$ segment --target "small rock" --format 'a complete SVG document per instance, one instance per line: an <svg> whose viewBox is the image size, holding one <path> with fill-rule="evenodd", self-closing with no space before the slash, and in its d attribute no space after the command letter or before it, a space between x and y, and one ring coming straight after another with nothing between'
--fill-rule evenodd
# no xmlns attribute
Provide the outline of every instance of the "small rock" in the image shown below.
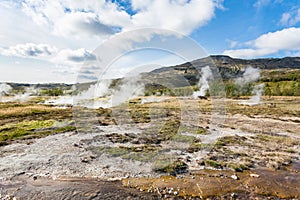
<svg viewBox="0 0 300 200"><path fill-rule="evenodd" d="M82 157L84 158L81 158L81 162L85 163L89 163L90 161L90 159L86 157Z"/></svg>
<svg viewBox="0 0 300 200"><path fill-rule="evenodd" d="M259 178L260 176L260 175L252 173L251 172L250 177Z"/></svg>
<svg viewBox="0 0 300 200"><path fill-rule="evenodd" d="M231 195L232 198L237 198L237 194L233 193Z"/></svg>
<svg viewBox="0 0 300 200"><path fill-rule="evenodd" d="M239 177L238 176L234 174L235 175L231 175L231 178L235 180L239 180Z"/></svg>
<svg viewBox="0 0 300 200"><path fill-rule="evenodd" d="M177 178L178 179L182 179L184 177L182 175L178 175Z"/></svg>

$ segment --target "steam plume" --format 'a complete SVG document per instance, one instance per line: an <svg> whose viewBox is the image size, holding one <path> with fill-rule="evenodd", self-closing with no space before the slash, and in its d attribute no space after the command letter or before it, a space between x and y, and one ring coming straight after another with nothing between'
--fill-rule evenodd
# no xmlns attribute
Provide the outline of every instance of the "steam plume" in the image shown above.
<svg viewBox="0 0 300 200"><path fill-rule="evenodd" d="M73 96L62 96L57 99L51 99L44 103L55 105L64 105L62 106L70 105L83 106L89 108L98 108L100 107L107 108L121 104L128 100L144 94L144 84L142 84L139 77L132 77L128 78L124 78L119 84L116 88L109 88L113 80L102 80L102 81L90 86L86 91L84 91L77 95Z"/></svg>
<svg viewBox="0 0 300 200"><path fill-rule="evenodd" d="M250 99L245 101L241 101L240 104L252 106L254 105L258 105L260 102L261 97L264 91L264 84L260 84L255 86L252 92L255 95L250 98Z"/></svg>
<svg viewBox="0 0 300 200"><path fill-rule="evenodd" d="M260 76L260 69L256 68L254 68L250 66L251 67L247 67L244 72L242 77L237 78L235 81L236 84L239 85L243 86L248 83L254 82L258 80Z"/></svg>
<svg viewBox="0 0 300 200"><path fill-rule="evenodd" d="M201 69L201 78L199 79L198 86L200 87L199 91L195 91L193 94L194 99L195 99L199 96L205 96L206 92L209 88L209 80L212 79L213 75L211 70L209 66L207 66Z"/></svg>
<svg viewBox="0 0 300 200"><path fill-rule="evenodd" d="M1 83L3 84L0 84L0 96L7 95L8 95L10 91L12 88L11 86L5 83Z"/></svg>
<svg viewBox="0 0 300 200"><path fill-rule="evenodd" d="M244 72L242 77L240 77L235 80L235 83L243 87L244 86L249 83L254 82L258 80L260 76L260 69L256 68L254 68L250 66L251 67L246 68ZM239 104L247 105L251 106L256 105L260 103L260 100L264 90L264 84L261 84L254 86L252 93L255 96L253 96L248 100L239 102L241 103Z"/></svg>

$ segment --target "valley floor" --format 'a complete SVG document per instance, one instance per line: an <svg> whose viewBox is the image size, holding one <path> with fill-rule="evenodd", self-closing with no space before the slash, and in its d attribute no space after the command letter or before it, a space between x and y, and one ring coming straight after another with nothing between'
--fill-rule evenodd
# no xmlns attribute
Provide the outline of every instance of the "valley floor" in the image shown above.
<svg viewBox="0 0 300 200"><path fill-rule="evenodd" d="M53 120L60 112L64 113L64 124L68 129L60 129L62 124L51 123L45 127L34 128L18 139L4 140L0 149L0 199L9 199L14 197L18 199L189 199L266 199L296 199L300 197L300 97L265 97L260 105L250 106L239 104L240 100L235 99L219 100L195 100L186 98L167 97L163 101L154 99L142 104L140 98L124 107L113 108L111 112L101 109L96 111L83 109L73 112L75 122L70 118L69 111L48 107L42 110L51 109L51 119L40 116L39 120ZM1 134L8 138L7 123L18 123L3 110ZM92 117L96 117L97 124L90 124ZM34 120L26 114L19 117ZM72 131L71 127L76 123L77 131ZM39 137L34 137L34 133L40 133ZM23 127L13 131L23 133L19 131Z"/></svg>

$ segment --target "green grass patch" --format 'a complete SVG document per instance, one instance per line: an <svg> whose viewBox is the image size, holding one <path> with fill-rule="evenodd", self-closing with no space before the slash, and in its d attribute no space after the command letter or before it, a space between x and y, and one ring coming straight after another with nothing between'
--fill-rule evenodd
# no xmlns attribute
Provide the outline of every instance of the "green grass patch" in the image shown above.
<svg viewBox="0 0 300 200"><path fill-rule="evenodd" d="M242 171L247 170L250 168L243 164L228 164L228 167L233 169L234 171L239 172L244 172Z"/></svg>
<svg viewBox="0 0 300 200"><path fill-rule="evenodd" d="M171 158L164 156L162 156L156 160L155 161L152 166L152 170L155 172L162 173L169 173L167 174L174 175L179 174L187 172L188 168L188 165L182 161L178 160L172 160Z"/></svg>
<svg viewBox="0 0 300 200"><path fill-rule="evenodd" d="M10 140L31 134L37 129L48 128L52 127L54 123L54 120L47 120L43 121L26 121L20 122L16 124L11 124L5 125L0 127L0 141L3 141Z"/></svg>
<svg viewBox="0 0 300 200"><path fill-rule="evenodd" d="M16 139L24 138L26 136L30 136L33 138L40 137L52 134L62 133L76 130L76 128L72 123L71 121L64 122L63 125L55 125L57 124L55 120L33 120L31 121L24 121L16 123L11 123L1 126L0 127L0 141L10 141Z"/></svg>
<svg viewBox="0 0 300 200"><path fill-rule="evenodd" d="M221 168L224 166L222 164L216 161L212 160L208 160L210 159L206 160L205 161L205 165L208 166L215 168L218 168L216 169Z"/></svg>
<svg viewBox="0 0 300 200"><path fill-rule="evenodd" d="M196 141L197 140L196 138L192 136L188 136L179 134L177 134L175 135L170 139L176 142L188 143L190 144Z"/></svg>

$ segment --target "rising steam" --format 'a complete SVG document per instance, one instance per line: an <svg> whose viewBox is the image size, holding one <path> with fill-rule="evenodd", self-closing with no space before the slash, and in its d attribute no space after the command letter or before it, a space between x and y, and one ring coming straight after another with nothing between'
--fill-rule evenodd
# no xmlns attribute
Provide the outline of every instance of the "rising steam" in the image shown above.
<svg viewBox="0 0 300 200"><path fill-rule="evenodd" d="M195 99L200 96L205 96L206 92L209 88L209 79L210 81L213 77L212 71L211 70L209 66L207 66L201 69L201 78L199 79L198 86L200 87L199 91L195 91L193 94L194 99Z"/></svg>
<svg viewBox="0 0 300 200"><path fill-rule="evenodd" d="M260 84L255 86L252 92L254 96L252 96L249 100L243 101L240 102L240 104L252 106L254 105L258 105L260 102L261 97L264 91L264 84Z"/></svg>
<svg viewBox="0 0 300 200"><path fill-rule="evenodd" d="M8 95L10 91L12 88L11 86L5 83L1 83L3 84L0 84L0 96Z"/></svg>
<svg viewBox="0 0 300 200"><path fill-rule="evenodd" d="M246 85L248 83L254 82L258 80L260 77L260 69L258 68L254 68L250 66L251 67L247 67L244 72L242 76L242 77L237 78L235 81L236 84L242 86Z"/></svg>
<svg viewBox="0 0 300 200"><path fill-rule="evenodd" d="M45 102L47 104L65 106L70 105L87 107L88 108L98 108L100 107L107 108L118 105L138 96L144 94L144 84L141 82L139 77L131 77L122 79L116 88L110 88L112 80L102 80L95 84L90 86L87 90L82 92L77 95L71 96L62 96L58 98L53 98Z"/></svg>
<svg viewBox="0 0 300 200"><path fill-rule="evenodd" d="M246 84L257 81L260 77L260 69L256 68L254 68L250 66L246 68L242 76L242 77L237 78L234 82L242 87L244 87ZM264 84L258 84L260 85L255 85L252 92L253 96L248 100L241 101L239 104L248 105L250 106L257 105L261 102L260 101L261 97L264 91Z"/></svg>
<svg viewBox="0 0 300 200"><path fill-rule="evenodd" d="M0 102L24 102L28 101L30 96L37 94L37 90L33 87L26 88L26 89L23 93L13 94L11 93L12 87L9 85L5 83L1 83L3 84L0 84L0 97L5 95L8 97L2 98L1 98Z"/></svg>

